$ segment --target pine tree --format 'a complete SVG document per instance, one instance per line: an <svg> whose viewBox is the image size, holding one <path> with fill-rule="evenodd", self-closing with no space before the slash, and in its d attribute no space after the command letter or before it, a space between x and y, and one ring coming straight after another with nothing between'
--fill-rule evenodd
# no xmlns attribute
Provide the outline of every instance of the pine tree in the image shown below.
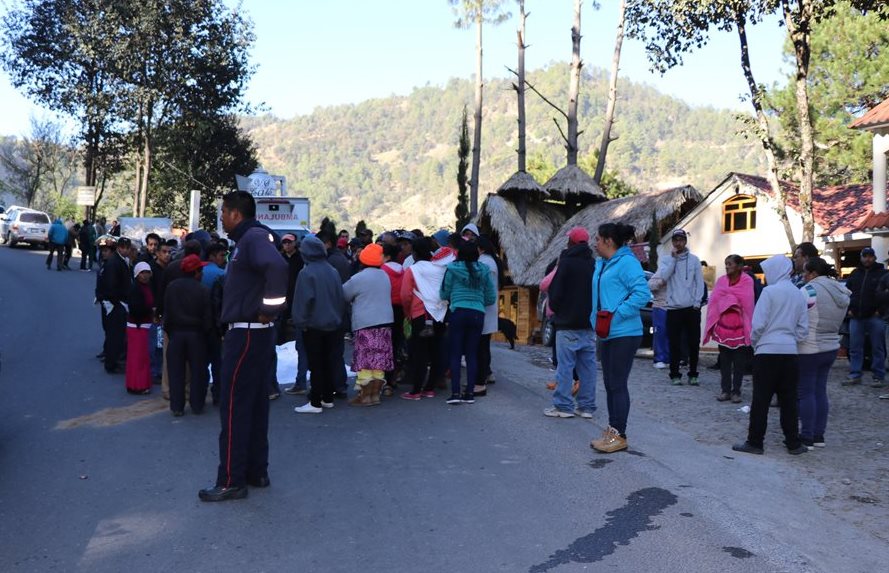
<svg viewBox="0 0 889 573"><path fill-rule="evenodd" d="M461 130L458 148L458 156L459 160L457 172L458 196L458 202L455 209L456 223L456 230L462 229L470 220L468 202L468 189L467 182L468 159L470 150L467 111L464 106L461 123Z"/></svg>

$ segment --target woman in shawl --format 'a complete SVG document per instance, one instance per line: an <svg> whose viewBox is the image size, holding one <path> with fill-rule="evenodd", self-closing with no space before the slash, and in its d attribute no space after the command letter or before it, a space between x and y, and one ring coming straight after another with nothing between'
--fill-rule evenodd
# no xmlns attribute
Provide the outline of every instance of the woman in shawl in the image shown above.
<svg viewBox="0 0 889 573"><path fill-rule="evenodd" d="M704 345L711 339L718 344L721 375L721 393L717 396L717 401L740 403L743 377L746 370L751 348L751 328L754 305L754 284L750 276L743 272L744 260L740 255L732 254L725 258L726 274L717 280L709 300L705 332L703 340Z"/></svg>

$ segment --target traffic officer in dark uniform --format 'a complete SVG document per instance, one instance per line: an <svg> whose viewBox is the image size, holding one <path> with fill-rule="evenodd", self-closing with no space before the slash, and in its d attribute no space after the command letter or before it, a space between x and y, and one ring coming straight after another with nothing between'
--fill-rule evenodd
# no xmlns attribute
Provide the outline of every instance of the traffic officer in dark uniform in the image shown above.
<svg viewBox="0 0 889 573"><path fill-rule="evenodd" d="M219 440L220 460L215 487L200 490L199 497L202 501L222 501L247 497L247 486L266 487L270 484L268 474L268 424L269 404L266 384L267 366L276 353L273 319L285 310L288 266L275 247L275 237L255 220L255 202L253 196L243 191L235 191L223 196L222 217L223 228L236 245L227 268L223 291L221 322L230 325L224 339L220 397L221 430Z"/></svg>
<svg viewBox="0 0 889 573"><path fill-rule="evenodd" d="M119 362L123 357L126 339L126 323L127 311L126 304L131 286L131 275L127 262L119 253L116 248L118 240L114 237L106 235L99 238L97 242L103 261L98 274L95 295L96 300L101 306L105 338L103 349L105 371L112 374L120 370Z"/></svg>

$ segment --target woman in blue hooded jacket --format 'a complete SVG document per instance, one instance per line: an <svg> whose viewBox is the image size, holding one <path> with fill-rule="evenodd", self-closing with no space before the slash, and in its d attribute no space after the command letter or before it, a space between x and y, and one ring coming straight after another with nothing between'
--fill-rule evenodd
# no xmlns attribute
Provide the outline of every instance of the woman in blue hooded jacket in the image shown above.
<svg viewBox="0 0 889 573"><path fill-rule="evenodd" d="M593 278L591 323L597 326L599 360L603 370L603 382L606 390L609 423L600 439L592 440L591 447L601 452L608 453L627 449L626 428L630 404L628 379L636 352L641 342L643 329L639 310L651 300L651 294L640 263L627 245L635 236L634 226L618 223L606 223L599 227L595 240L595 249L598 255ZM608 333L603 333L597 321L597 314L600 310L613 313Z"/></svg>

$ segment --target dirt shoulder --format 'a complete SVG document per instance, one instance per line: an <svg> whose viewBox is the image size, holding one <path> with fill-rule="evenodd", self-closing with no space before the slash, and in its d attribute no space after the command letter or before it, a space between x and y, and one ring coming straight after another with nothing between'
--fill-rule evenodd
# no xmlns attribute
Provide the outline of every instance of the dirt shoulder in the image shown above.
<svg viewBox="0 0 889 573"><path fill-rule="evenodd" d="M889 423L889 400L879 400L878 396L889 391L870 388L867 374L864 385L849 387L840 386L848 370L847 359L838 359L831 372L828 388L830 411L825 439L827 446L794 459L792 463L824 487L815 500L823 509L889 542ZM630 381L632 407L640 409L645 415L683 431L702 444L724 446L729 455L731 445L746 438L748 414L739 409L749 403L751 395L751 378L746 376L742 390L743 404L716 401L720 386L719 372L709 368L716 360L716 354L702 354L699 387L671 386L666 371L653 368L651 358L639 355L633 368ZM767 456L783 449L777 408L771 408L766 442ZM516 350L534 365L547 370L551 369L550 348L517 346ZM603 406L605 396L600 377L598 395ZM554 372L548 371L549 379L554 379Z"/></svg>

